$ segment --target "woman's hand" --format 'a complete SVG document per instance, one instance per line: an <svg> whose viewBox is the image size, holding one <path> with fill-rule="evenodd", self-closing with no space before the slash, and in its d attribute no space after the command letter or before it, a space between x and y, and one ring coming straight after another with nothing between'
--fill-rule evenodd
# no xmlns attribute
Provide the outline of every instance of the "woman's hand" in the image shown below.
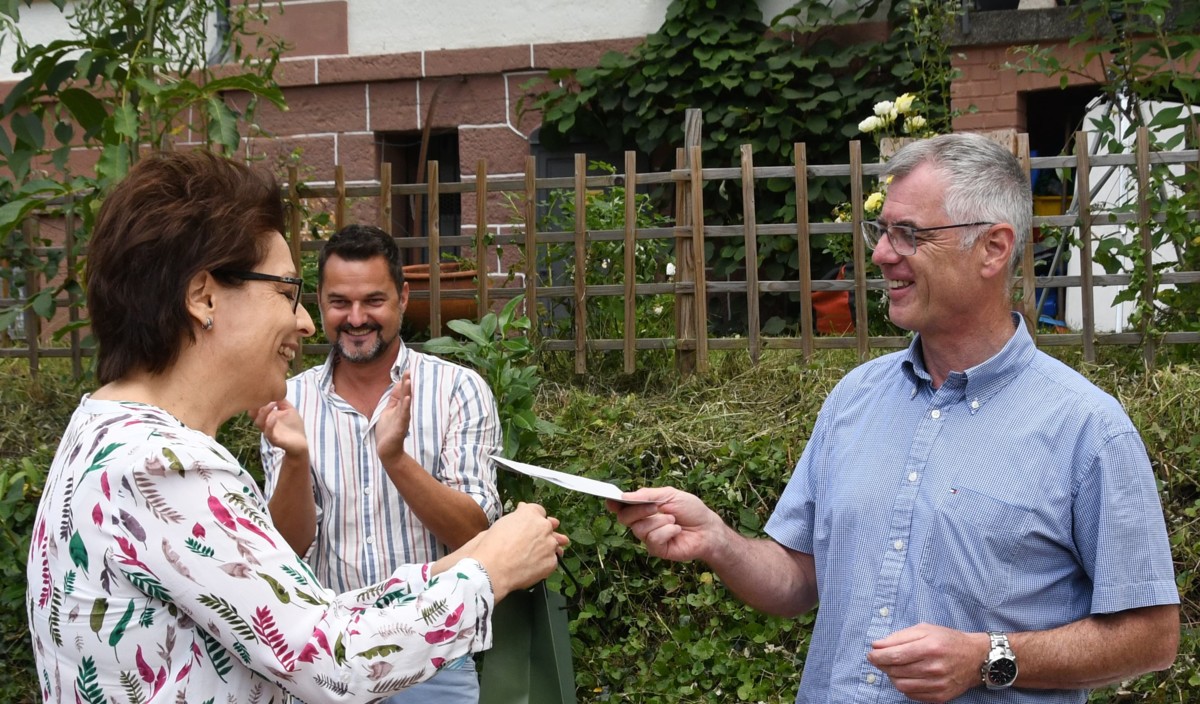
<svg viewBox="0 0 1200 704"><path fill-rule="evenodd" d="M491 579L496 602L512 591L531 586L546 577L555 569L558 556L569 541L566 535L556 532L559 522L557 518L547 516L544 508L537 504L520 503L516 510L502 517L487 530L477 535L459 551L459 557L473 557L481 563Z"/></svg>

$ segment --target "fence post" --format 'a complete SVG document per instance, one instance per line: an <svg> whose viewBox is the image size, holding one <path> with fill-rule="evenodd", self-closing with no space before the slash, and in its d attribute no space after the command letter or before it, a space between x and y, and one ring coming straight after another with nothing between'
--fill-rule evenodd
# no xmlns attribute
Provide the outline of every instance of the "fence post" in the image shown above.
<svg viewBox="0 0 1200 704"><path fill-rule="evenodd" d="M675 296L676 340L675 358L677 372L682 376L688 376L696 370L696 347L684 348L680 343L693 337L695 327L695 298L698 294L694 288L687 292L689 284L694 285L697 264L694 260L691 244L690 228L692 223L691 191L686 180L675 179L675 218L676 292ZM702 110L691 108L685 111L684 136L684 146L676 151L676 169L682 172L690 169L690 148L700 144L702 123ZM702 251L698 265L702 268L704 264Z"/></svg>
<svg viewBox="0 0 1200 704"><path fill-rule="evenodd" d="M761 351L761 332L759 291L757 234L752 144L741 144L740 151L743 210L743 228L746 276L748 339L749 351L753 365L758 363Z"/></svg>
<svg viewBox="0 0 1200 704"><path fill-rule="evenodd" d="M71 330L69 334L71 349L72 378L77 380L82 377L82 353L79 329L74 325L79 322L80 305L78 292L78 282L75 276L77 269L76 245L74 232L76 220L74 198L68 195L65 202L65 236L64 241L66 264L66 277L69 283L74 284L66 287L68 292L68 318L71 324Z"/></svg>
<svg viewBox="0 0 1200 704"><path fill-rule="evenodd" d="M526 159L524 189L525 199L524 208L525 256L525 281L526 295L525 302L526 314L530 321L530 335L540 336L538 318L537 291L537 243L536 239L537 229L536 215L537 211L536 157L529 155Z"/></svg>
<svg viewBox="0 0 1200 704"><path fill-rule="evenodd" d="M1092 261L1092 219L1090 195L1090 160L1087 133L1083 131L1077 131L1075 139L1076 161L1076 201L1079 205L1078 209L1080 226L1080 265L1081 281L1082 335L1083 357L1088 363L1096 361Z"/></svg>
<svg viewBox="0 0 1200 704"><path fill-rule="evenodd" d="M39 346L40 328L40 318L31 306L27 306L23 314L31 377L36 378L40 367L40 350ZM32 252L34 248L34 240L40 229L40 223L35 216L23 219L21 227L27 250ZM25 286L25 299L27 303L35 299L40 291L40 285L37 272L29 268L24 268Z"/></svg>
<svg viewBox="0 0 1200 704"><path fill-rule="evenodd" d="M691 245L695 267L693 272L696 290L694 300L695 307L694 330L696 345L696 369L703 373L708 371L708 342L706 278L704 238L705 225L704 221L703 192L702 153L701 146L696 145L689 148L692 234Z"/></svg>
<svg viewBox="0 0 1200 704"><path fill-rule="evenodd" d="M1031 230L1026 240L1022 254L1022 304L1026 326L1036 345L1038 341L1038 329L1037 324L1040 313L1037 304L1035 273L1034 244ZM1031 167L1028 137L1028 133L1019 133L1016 138L1016 156L1021 164L1026 180L1031 179Z"/></svg>
<svg viewBox="0 0 1200 704"><path fill-rule="evenodd" d="M796 230L800 289L801 317L801 350L804 361L808 362L813 353L813 325L811 260L809 219L806 145L802 143L793 144L796 215Z"/></svg>
<svg viewBox="0 0 1200 704"><path fill-rule="evenodd" d="M339 230L346 224L345 220L346 210L346 191L344 165L338 163L335 167L335 189L334 226L335 231Z"/></svg>
<svg viewBox="0 0 1200 704"><path fill-rule="evenodd" d="M393 234L392 217L392 163L384 161L380 165L380 188L379 225L382 230L389 234Z"/></svg>
<svg viewBox="0 0 1200 704"><path fill-rule="evenodd" d="M1150 224L1149 179L1149 145L1148 128L1144 125L1138 128L1136 139L1136 159L1138 211L1139 230L1142 249L1144 276L1142 284L1142 312L1139 323L1142 335L1143 357L1146 368L1152 371L1155 367L1157 342L1153 337L1152 326L1157 276L1153 264L1153 244Z"/></svg>
<svg viewBox="0 0 1200 704"><path fill-rule="evenodd" d="M863 178L861 144L857 139L849 143L852 228L852 241L854 265L855 304L855 329L858 355L860 360L865 360L869 353L869 344L867 315L866 262L865 243L861 235L863 218Z"/></svg>
<svg viewBox="0 0 1200 704"><path fill-rule="evenodd" d="M427 217L429 277L429 286L430 336L442 335L440 288L440 194L439 190L440 168L439 162L430 160L427 165Z"/></svg>
<svg viewBox="0 0 1200 704"><path fill-rule="evenodd" d="M476 229L475 246L477 278L477 303L476 320L480 319L490 310L489 291L489 270L486 258L487 204L487 160L482 158L477 161L476 174Z"/></svg>
<svg viewBox="0 0 1200 704"><path fill-rule="evenodd" d="M637 219L636 196L637 181L636 164L636 153L632 151L625 151L625 214L624 257L625 288L624 317L623 371L630 375L636 370L635 349L637 334L636 291L636 249Z"/></svg>
<svg viewBox="0 0 1200 704"><path fill-rule="evenodd" d="M301 229L301 200L299 194L299 168L294 164L288 166L288 185L287 196L289 204L288 241L292 259L296 270L302 277L301 246L302 242ZM293 358L291 365L293 374L297 374L303 371L304 342L303 337L300 342L301 348L300 353Z"/></svg>
<svg viewBox="0 0 1200 704"><path fill-rule="evenodd" d="M586 154L576 153L574 157L574 201L575 207L574 230L574 283L575 299L574 313L575 341L574 370L576 374L585 374L587 370L587 295L586 291L587 264L586 191L587 163Z"/></svg>

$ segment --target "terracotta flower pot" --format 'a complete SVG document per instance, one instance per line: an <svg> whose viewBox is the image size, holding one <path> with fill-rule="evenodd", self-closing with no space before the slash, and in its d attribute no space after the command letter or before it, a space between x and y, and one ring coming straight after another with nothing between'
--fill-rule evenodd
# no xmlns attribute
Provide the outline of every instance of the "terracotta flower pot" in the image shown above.
<svg viewBox="0 0 1200 704"><path fill-rule="evenodd" d="M418 291L429 292L430 264L418 264L403 266L404 277L409 286L410 296L405 313L405 320L414 327L420 330L428 329L430 324L430 301L428 297L417 298L411 294ZM461 270L458 262L445 262L440 265L440 288L442 293L451 290L472 289L476 287L477 270ZM450 299L442 298L440 302L441 323L456 319L473 318L477 315L477 302L473 299ZM441 331L433 331L437 335Z"/></svg>

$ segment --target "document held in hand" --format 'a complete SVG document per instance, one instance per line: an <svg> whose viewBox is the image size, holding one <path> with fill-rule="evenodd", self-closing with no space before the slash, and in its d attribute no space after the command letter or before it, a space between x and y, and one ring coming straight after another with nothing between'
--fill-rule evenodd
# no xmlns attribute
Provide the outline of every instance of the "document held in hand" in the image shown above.
<svg viewBox="0 0 1200 704"><path fill-rule="evenodd" d="M653 501L633 501L622 499L622 492L620 488L610 483L570 474L511 460L495 455L490 456L500 467L550 482L571 490L621 502L626 504L649 503L656 503Z"/></svg>

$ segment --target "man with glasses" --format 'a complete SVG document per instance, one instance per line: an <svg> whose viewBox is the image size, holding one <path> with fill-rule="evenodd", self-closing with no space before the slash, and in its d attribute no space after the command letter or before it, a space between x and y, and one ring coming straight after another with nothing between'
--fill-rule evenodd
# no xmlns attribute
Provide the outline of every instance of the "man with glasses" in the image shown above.
<svg viewBox="0 0 1200 704"><path fill-rule="evenodd" d="M851 371L827 397L804 452L768 524L768 539L748 539L730 528L696 496L670 488L642 489L626 496L661 503L609 506L654 555L673 560L705 560L741 599L766 612L792 617L820 603L797 702L1085 702L1088 690L1172 665L1179 640L1178 592L1155 479L1143 443L1118 402L1036 347L1020 316L1012 312L1010 283L1031 227L1030 181L1012 154L978 135L947 135L909 144L889 161L885 176L892 176L879 222L865 224L864 234L886 281L890 320L915 334L909 349L872 360Z"/></svg>
<svg viewBox="0 0 1200 704"><path fill-rule="evenodd" d="M318 260L318 296L323 330L333 348L326 362L289 379L287 398L303 419L309 450L307 459L289 456L264 438L262 452L271 517L294 550L309 561L320 582L344 592L378 582L403 563L433 562L461 546L499 517L500 507L490 455L500 451L500 425L494 398L485 381L475 371L407 348L398 334L408 298L398 247L390 235L378 228L351 224L329 238ZM385 700L391 704L431 702L475 703L479 698L479 685L473 661L468 657L449 662L430 662L429 669L441 668L435 677ZM407 428L400 425L398 382L404 374L412 380L411 420Z"/></svg>

